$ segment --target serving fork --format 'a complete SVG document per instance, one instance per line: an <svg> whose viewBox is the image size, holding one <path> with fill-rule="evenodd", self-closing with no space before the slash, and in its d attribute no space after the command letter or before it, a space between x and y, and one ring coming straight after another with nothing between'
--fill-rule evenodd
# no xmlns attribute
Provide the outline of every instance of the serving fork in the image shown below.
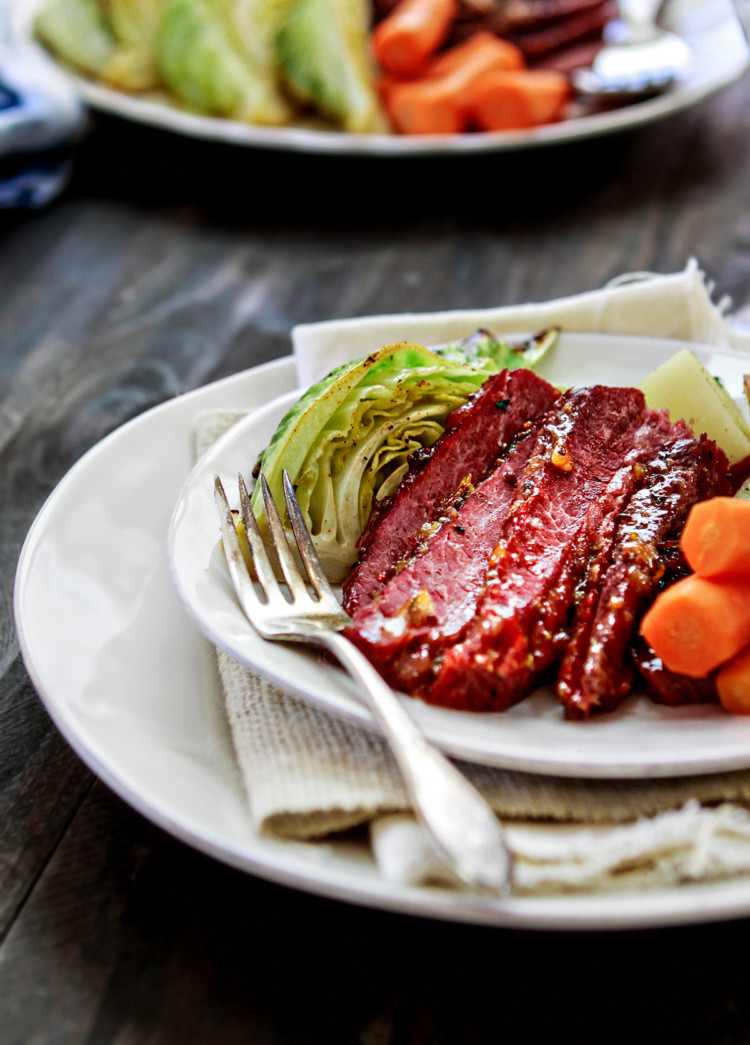
<svg viewBox="0 0 750 1045"><path fill-rule="evenodd" d="M307 581L294 554L264 475L259 477L273 548L286 583L288 598L279 582L255 520L244 478L239 474L240 511L257 579L252 578L241 545L232 512L220 477L215 475L215 491L225 552L235 592L248 621L265 640L310 644L330 652L360 685L370 710L390 746L414 811L423 825L437 857L467 886L484 893L501 894L509 891L513 865L500 822L479 792L439 750L428 742L400 700L362 653L341 632L352 620L343 609L324 574L288 475L284 470L283 483L286 506L300 560L307 575Z"/></svg>

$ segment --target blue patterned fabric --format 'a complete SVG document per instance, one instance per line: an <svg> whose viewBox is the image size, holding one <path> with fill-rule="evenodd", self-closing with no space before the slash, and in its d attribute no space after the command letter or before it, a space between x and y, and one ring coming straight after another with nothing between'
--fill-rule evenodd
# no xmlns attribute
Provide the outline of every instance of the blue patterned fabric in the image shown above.
<svg viewBox="0 0 750 1045"><path fill-rule="evenodd" d="M66 79L34 48L17 42L0 17L0 209L33 209L46 206L60 194L69 182L73 164L73 150L84 124L83 106Z"/></svg>

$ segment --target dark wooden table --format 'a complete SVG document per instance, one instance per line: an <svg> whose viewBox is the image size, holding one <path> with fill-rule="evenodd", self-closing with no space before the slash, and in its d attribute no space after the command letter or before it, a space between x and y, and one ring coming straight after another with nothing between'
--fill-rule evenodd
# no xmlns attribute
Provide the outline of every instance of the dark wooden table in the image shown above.
<svg viewBox="0 0 750 1045"><path fill-rule="evenodd" d="M514 303L584 291L628 270L677 271L694 254L722 294L750 303L750 77L722 95L657 125L624 136L526 154L450 162L341 161L214 149L113 122L96 122L79 148L75 178L67 195L43 213L4 218L0 246L0 823L0 1039L8 1045L86 1042L90 1045L360 1043L599 1042L738 1043L750 1041L750 992L746 973L750 922L611 934L493 931L421 921L319 899L236 872L180 844L132 811L82 764L53 727L23 667L12 622L12 585L20 544L47 494L85 450L121 423L169 397L290 351L289 329L297 322L379 312Z"/></svg>

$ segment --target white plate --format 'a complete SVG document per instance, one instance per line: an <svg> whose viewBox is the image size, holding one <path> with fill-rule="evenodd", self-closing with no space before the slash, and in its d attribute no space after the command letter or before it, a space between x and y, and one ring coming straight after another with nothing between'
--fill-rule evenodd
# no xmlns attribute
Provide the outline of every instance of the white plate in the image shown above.
<svg viewBox="0 0 750 1045"><path fill-rule="evenodd" d="M665 95L610 112L588 115L528 131L442 136L405 137L394 135L356 135L303 128L265 128L188 112L164 100L124 94L64 70L88 105L96 110L194 138L245 146L339 155L381 156L454 155L522 149L583 139L626 130L661 119L692 106L738 80L748 67L748 46L730 0L672 0L669 26L683 34L694 50L693 68L683 83ZM31 18L42 0L16 0L16 25L23 38L30 39Z"/></svg>
<svg viewBox="0 0 750 1045"><path fill-rule="evenodd" d="M222 706L214 654L182 610L171 583L166 556L166 531L181 485L191 466L191 429L200 411L229 408L252 409L294 384L293 361L285 359L236 376L171 401L126 424L91 450L75 465L47 500L26 538L18 566L15 593L16 624L24 662L51 718L81 758L126 802L175 837L232 866L319 895L396 912L487 926L552 929L610 929L686 924L750 915L750 884L735 882L617 895L482 899L435 888L405 888L382 881L366 845L336 840L319 844L284 842L258 835L253 829Z"/></svg>
<svg viewBox="0 0 750 1045"><path fill-rule="evenodd" d="M619 709L585 723L566 721L549 687L505 712L477 714L435 707L403 697L426 735L449 754L484 764L558 776L643 778L711 772L750 765L750 718L730 717L715 706L662 708L640 694L631 696ZM216 511L213 498L213 475L221 474L233 504L238 504L236 477L240 470L247 479L254 463L298 392L270 401L226 434L193 469L178 500L169 538L169 554L176 586L188 612L211 641L286 689L338 715L374 728L374 723L347 674L302 647L266 643L250 629L234 595L219 547ZM541 372L553 382L636 384L648 371L683 347L674 341L586 334L564 334ZM748 356L689 346L739 399Z"/></svg>

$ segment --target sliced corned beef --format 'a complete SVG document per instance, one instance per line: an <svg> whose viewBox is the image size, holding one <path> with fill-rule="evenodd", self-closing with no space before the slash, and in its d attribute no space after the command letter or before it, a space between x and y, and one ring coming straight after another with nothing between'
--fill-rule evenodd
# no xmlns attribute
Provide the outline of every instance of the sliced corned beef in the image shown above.
<svg viewBox="0 0 750 1045"><path fill-rule="evenodd" d="M460 640L446 650L435 679L424 696L430 702L467 709L501 710L520 699L539 675L556 660L575 589L584 574L589 549L605 516L618 508L604 496L625 465L631 471L637 457L639 440L652 424L665 425L664 416L648 409L639 390L598 386L568 392L541 424L537 444L500 532L476 611ZM635 449L635 458L626 460Z"/></svg>
<svg viewBox="0 0 750 1045"><path fill-rule="evenodd" d="M374 509L360 542L360 557L344 584L344 607L352 617L366 605L412 550L413 537L424 525L438 518L467 478L475 487L482 481L512 440L521 432L526 424L546 411L559 397L558 391L531 370L503 370L489 378L469 402L448 416L445 434L431 448L413 455L410 471L391 498Z"/></svg>
<svg viewBox="0 0 750 1045"><path fill-rule="evenodd" d="M716 444L706 439L695 440L683 422L677 422L665 444L640 469L643 473L637 489L618 518L616 535L605 556L594 563L573 625L571 642L561 660L556 689L568 718L584 718L597 710L608 710L620 702L631 688L632 674L627 652L639 618L656 593L666 567L659 546L664 539L678 537L691 505L706 497L729 492L726 457Z"/></svg>
<svg viewBox="0 0 750 1045"><path fill-rule="evenodd" d="M438 516L430 516L417 494L418 517L404 515L413 525L397 563L383 569L375 597L359 605L347 633L393 686L438 705L475 710L502 710L523 697L540 678L556 673L558 695L571 719L614 707L630 689L636 667L654 699L673 704L714 699L713 687L682 684L643 650L634 638L639 617L656 592L685 572L678 539L689 507L697 500L733 492L725 454L705 436L695 440L684 422L671 423L666 412L649 410L639 390L596 387L568 392L532 423L526 423L499 460L495 451L484 480L477 485L467 482L463 466L452 474L460 489L442 499ZM461 431L481 395L436 446L436 453ZM403 493L408 508L409 493L421 474L415 468Z"/></svg>
<svg viewBox="0 0 750 1045"><path fill-rule="evenodd" d="M358 645L392 685L411 693L420 693L431 683L442 648L454 640L475 614L477 599L482 590L489 560L499 532L536 443L537 420L519 439L508 455L483 483L471 490L463 504L458 504L431 535L422 552L413 556L385 586L377 597L357 612L345 633Z"/></svg>

